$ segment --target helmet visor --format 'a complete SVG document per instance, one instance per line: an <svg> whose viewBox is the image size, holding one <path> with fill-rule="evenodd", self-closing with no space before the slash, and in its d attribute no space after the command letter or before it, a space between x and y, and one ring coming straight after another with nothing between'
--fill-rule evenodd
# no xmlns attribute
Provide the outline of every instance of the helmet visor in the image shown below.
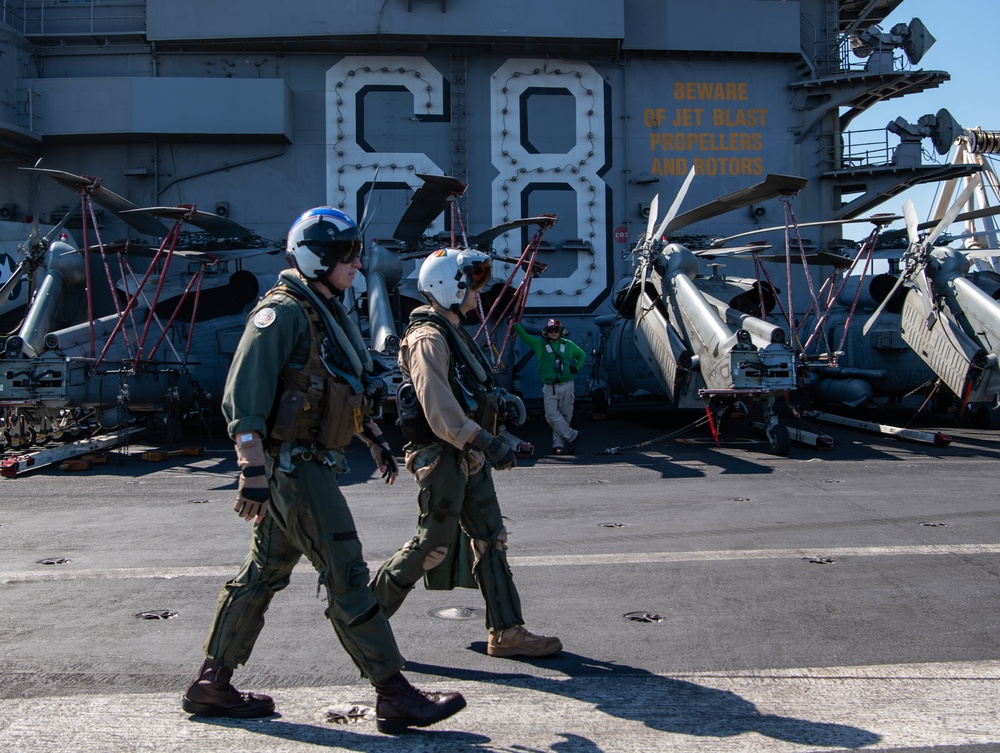
<svg viewBox="0 0 1000 753"><path fill-rule="evenodd" d="M474 291L479 291L488 283L492 276L492 261L488 258L484 260L475 260L470 262L463 268L468 282L469 288Z"/></svg>
<svg viewBox="0 0 1000 753"><path fill-rule="evenodd" d="M303 239L298 241L298 246L306 246L321 259L322 266L331 267L338 263L351 264L360 256L362 248L362 241L358 238L351 239L343 238L334 240L315 240Z"/></svg>

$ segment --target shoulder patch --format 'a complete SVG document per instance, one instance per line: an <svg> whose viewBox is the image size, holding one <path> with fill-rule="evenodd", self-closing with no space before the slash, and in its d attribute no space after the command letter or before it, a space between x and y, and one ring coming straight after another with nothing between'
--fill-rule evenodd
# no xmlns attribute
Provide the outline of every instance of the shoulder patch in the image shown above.
<svg viewBox="0 0 1000 753"><path fill-rule="evenodd" d="M255 315L253 319L254 325L259 329L263 329L271 325L275 321L276 313L274 309L270 307L266 307L259 310Z"/></svg>

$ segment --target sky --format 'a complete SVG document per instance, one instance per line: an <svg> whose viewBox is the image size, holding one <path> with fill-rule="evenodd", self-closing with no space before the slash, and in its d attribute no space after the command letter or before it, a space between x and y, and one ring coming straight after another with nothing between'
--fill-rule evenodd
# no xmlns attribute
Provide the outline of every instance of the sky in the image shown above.
<svg viewBox="0 0 1000 753"><path fill-rule="evenodd" d="M951 74L951 79L936 88L877 104L851 122L849 130L881 129L900 116L913 125L924 115L934 115L942 108L946 108L963 128L981 127L985 130L1000 130L1000 57L997 53L997 31L1000 26L1000 2L996 0L906 0L880 25L886 34L897 23L908 23L918 17L936 41L912 69L941 70ZM936 196L936 185L930 184L911 189L888 200L870 212L889 212L899 214L906 199L912 199L921 221L929 217ZM939 155L928 139L924 139L924 164L930 162L927 152L938 162L949 163L951 155ZM844 235L859 241L867 232L867 225L847 225ZM992 159L994 170L1000 173L1000 155ZM888 143L892 146L898 145L898 137L890 133Z"/></svg>

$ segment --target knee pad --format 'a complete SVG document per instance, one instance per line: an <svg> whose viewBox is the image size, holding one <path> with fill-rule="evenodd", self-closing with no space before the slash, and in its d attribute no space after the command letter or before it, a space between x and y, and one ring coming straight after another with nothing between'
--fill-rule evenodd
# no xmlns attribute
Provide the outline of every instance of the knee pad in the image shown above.
<svg viewBox="0 0 1000 753"><path fill-rule="evenodd" d="M483 539L473 539L474 562L477 566L479 562L492 548L504 553L508 548L508 533L506 527L502 527L493 541Z"/></svg>

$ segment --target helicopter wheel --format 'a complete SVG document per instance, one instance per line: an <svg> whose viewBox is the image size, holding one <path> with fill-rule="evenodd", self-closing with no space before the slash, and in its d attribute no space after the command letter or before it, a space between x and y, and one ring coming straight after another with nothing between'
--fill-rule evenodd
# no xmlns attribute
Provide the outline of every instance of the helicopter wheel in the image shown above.
<svg viewBox="0 0 1000 753"><path fill-rule="evenodd" d="M591 397L591 416L596 419L602 419L606 418L608 414L609 402L608 396L604 388L599 387L593 390Z"/></svg>
<svg viewBox="0 0 1000 753"><path fill-rule="evenodd" d="M787 427L783 424L778 424L774 425L768 435L769 442L772 453L779 456L788 456L790 449L790 436Z"/></svg>
<svg viewBox="0 0 1000 753"><path fill-rule="evenodd" d="M177 412L172 407L160 412L150 415L146 421L146 431L156 442L172 443L178 441L182 433L181 421Z"/></svg>
<svg viewBox="0 0 1000 753"><path fill-rule="evenodd" d="M36 443L36 433L34 429L28 427L24 433L9 434L9 444L11 448L19 450L28 448Z"/></svg>

